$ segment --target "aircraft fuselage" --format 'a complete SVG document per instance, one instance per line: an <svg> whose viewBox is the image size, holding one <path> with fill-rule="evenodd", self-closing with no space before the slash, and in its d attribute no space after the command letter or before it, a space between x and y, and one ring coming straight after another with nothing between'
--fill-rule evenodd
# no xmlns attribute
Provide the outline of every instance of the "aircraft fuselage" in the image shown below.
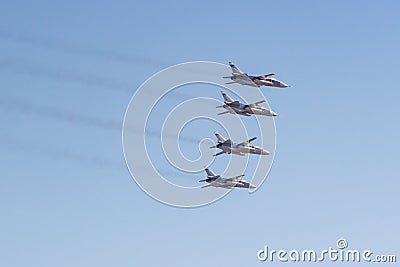
<svg viewBox="0 0 400 267"><path fill-rule="evenodd" d="M256 106L252 107L248 105L240 104L239 105L230 103L226 103L223 107L228 110L231 114L237 114L246 116L250 116L253 114L267 116L277 116L278 114L264 107L258 106Z"/></svg>
<svg viewBox="0 0 400 267"><path fill-rule="evenodd" d="M228 179L227 179L219 177L217 178L209 178L204 181L215 187L220 187L224 188L231 189L235 187L244 188L255 188L257 187L248 182L243 180L235 181L231 181Z"/></svg>
<svg viewBox="0 0 400 267"><path fill-rule="evenodd" d="M235 144L233 145L229 143L222 143L216 146L219 148L229 154L233 154L242 155L242 156L249 153L252 154L264 155L268 155L271 153L270 152L260 147L247 145L248 146Z"/></svg>
<svg viewBox="0 0 400 267"><path fill-rule="evenodd" d="M267 86L271 87L284 88L288 87L288 85L274 78L270 78L266 77L265 78L261 78L258 76L237 75L232 75L230 78L235 82L244 85L246 85L254 87Z"/></svg>

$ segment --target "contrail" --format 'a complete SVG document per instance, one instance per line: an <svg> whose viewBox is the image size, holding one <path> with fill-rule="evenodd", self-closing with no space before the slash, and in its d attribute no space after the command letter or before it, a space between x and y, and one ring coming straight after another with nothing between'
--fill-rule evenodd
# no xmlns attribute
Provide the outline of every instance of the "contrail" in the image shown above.
<svg viewBox="0 0 400 267"><path fill-rule="evenodd" d="M128 171L126 164L122 157L120 161L108 159L103 157L89 155L85 155L81 153L77 153L64 148L57 148L53 146L51 147L41 145L33 142L27 143L23 140L9 137L2 136L1 141L2 143L0 147L1 150L6 150L14 152L22 152L23 154L38 155L51 159L70 162L74 164L83 165L90 165L102 169L124 170ZM171 175L176 175L178 171L174 171L170 169L160 168L155 169L162 174Z"/></svg>
<svg viewBox="0 0 400 267"><path fill-rule="evenodd" d="M8 58L0 59L0 70L12 72L12 73L49 78L53 80L64 82L75 83L81 84L87 86L92 86L115 91L133 92L136 88L135 86L131 84L126 82L122 82L103 77L98 76L87 73L82 74L80 73L68 71L69 70L50 67L45 67L45 66L29 62L25 60L21 60Z"/></svg>
<svg viewBox="0 0 400 267"><path fill-rule="evenodd" d="M7 111L15 111L23 113L32 114L60 121L61 120L66 122L77 123L115 131L122 133L122 121L118 122L113 120L101 119L81 114L78 114L61 109L56 107L42 106L30 103L17 98L3 95L0 95L0 107ZM164 133L167 138L174 139L178 139L185 142L199 144L200 140L188 137L181 136L179 137L172 134ZM153 137L161 137L160 131L150 130L152 129L146 129L146 135ZM142 134L144 129L134 128L132 129L127 129L127 133Z"/></svg>
<svg viewBox="0 0 400 267"><path fill-rule="evenodd" d="M2 136L1 141L2 142L1 149L5 149L15 151L19 151L24 153L28 153L39 154L48 157L52 159L61 160L65 160L81 164L90 164L100 168L107 168L120 169L126 167L122 160L120 161L121 162L90 155L84 155L81 153L77 153L66 149L60 148L49 147L38 144L34 142L30 142L29 144L23 142L23 140L14 138L6 137Z"/></svg>
<svg viewBox="0 0 400 267"><path fill-rule="evenodd" d="M127 82L123 82L116 80L87 73L80 73L65 69L61 69L58 67L48 67L34 62L30 62L22 59L8 58L0 59L0 71L11 72L20 75L26 75L34 77L42 77L56 81L82 85L86 87L93 87L105 89L114 92L120 92L133 93L139 86L139 84L131 84ZM172 92L167 95L169 97L180 100L187 100L190 96L177 92ZM148 91L149 94L155 94L155 91Z"/></svg>
<svg viewBox="0 0 400 267"><path fill-rule="evenodd" d="M12 42L36 46L61 52L86 56L93 56L105 59L110 59L131 64L133 63L139 66L145 65L160 68L162 69L173 64L172 62L166 62L157 58L157 60L137 54L135 55L110 50L84 46L63 40L52 39L47 37L40 37L27 34L11 32L0 29L0 39L7 40ZM0 59L0 70L21 74L33 76L39 76L59 81L82 84L88 86L93 86L115 91L132 92L140 85L127 82L123 82L106 78L103 76L98 76L88 73L79 73L53 66L48 67L18 59L6 59ZM178 93L174 93L171 97L183 99L185 95Z"/></svg>
<svg viewBox="0 0 400 267"><path fill-rule="evenodd" d="M111 120L94 118L86 115L73 113L56 107L44 106L37 105L20 99L19 98L2 95L0 95L0 107L7 111L15 111L23 113L32 114L56 120L60 120L68 122L84 124L85 125L94 126L100 128L121 131L122 126L122 122L120 123Z"/></svg>
<svg viewBox="0 0 400 267"><path fill-rule="evenodd" d="M97 76L90 73L80 73L72 70L62 69L58 66L47 66L33 62L12 58L0 59L0 70L8 72L36 77L42 77L53 80L58 81L98 88L129 93L135 91L138 85L111 79L104 76ZM16 33L12 33L0 30L0 39L1 39L24 45L29 45L50 50L71 54L93 57L98 59L118 61L118 62L140 66L160 67L161 64L165 67L171 65L171 63L157 59L99 48L88 47L66 41L26 35ZM122 128L122 122L112 120L102 119L92 117L67 111L59 108L47 106L42 106L24 101L20 99L1 96L0 101L0 107L7 111L13 111L30 114L57 120L73 123L77 123L121 132ZM111 160L96 156L84 155L66 149L50 147L46 147L35 143L25 144L20 140L3 137L1 148L44 155L53 159L68 160L80 164L90 164L100 168L110 168L121 169L125 164L121 162ZM199 144L199 140L188 137L179 136L179 140ZM150 130L146 130L146 136L160 137L159 131ZM172 97L181 99L189 97L178 93L174 93L168 97ZM143 129L129 129L132 133L139 134L143 134ZM166 169L157 169L162 173L166 173L177 174ZM167 137L177 139L177 136L167 134Z"/></svg>
<svg viewBox="0 0 400 267"><path fill-rule="evenodd" d="M99 48L90 47L81 45L64 40L51 39L47 37L41 37L25 34L5 31L0 29L0 38L4 40L12 41L12 42L40 47L51 50L72 54L95 57L100 59L117 61L123 63L131 64L134 63L141 66L159 67L160 65L169 66L170 63L157 59L152 59L148 57L143 57L142 55L127 53Z"/></svg>

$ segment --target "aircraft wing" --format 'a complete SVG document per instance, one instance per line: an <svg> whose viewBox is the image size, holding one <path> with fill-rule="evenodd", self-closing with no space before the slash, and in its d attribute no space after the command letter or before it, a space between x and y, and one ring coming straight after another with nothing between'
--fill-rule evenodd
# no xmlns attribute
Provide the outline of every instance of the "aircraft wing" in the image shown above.
<svg viewBox="0 0 400 267"><path fill-rule="evenodd" d="M250 106L256 106L267 101L263 100L260 100L262 101L258 101L254 103L250 104Z"/></svg>
<svg viewBox="0 0 400 267"><path fill-rule="evenodd" d="M222 138L222 134L221 136L218 132L215 131L214 133L217 138L219 142L225 142L226 140L223 136Z"/></svg>
<svg viewBox="0 0 400 267"><path fill-rule="evenodd" d="M276 75L273 73L269 73L269 74L259 76L255 76L257 77L255 78L264 79L271 76Z"/></svg>
<svg viewBox="0 0 400 267"><path fill-rule="evenodd" d="M256 139L256 137L254 137L244 142L237 144L240 146L246 146L250 143Z"/></svg>
<svg viewBox="0 0 400 267"><path fill-rule="evenodd" d="M246 74L243 72L231 62L229 62L229 64L232 70L232 74L235 75L237 75Z"/></svg>
<svg viewBox="0 0 400 267"><path fill-rule="evenodd" d="M208 184L200 187L202 188L206 188L212 186L211 182L210 184Z"/></svg>
<svg viewBox="0 0 400 267"><path fill-rule="evenodd" d="M245 176L243 175L245 174L237 176L230 178L225 179L229 181L234 181L232 182L236 181L240 181L241 179L241 177Z"/></svg>
<svg viewBox="0 0 400 267"><path fill-rule="evenodd" d="M261 86L259 85L254 81L258 79L260 80L260 78L259 78L260 76L256 77L258 76L250 76L245 73L243 75L242 73L243 80L244 78L247 82L253 84L250 86L259 87Z"/></svg>

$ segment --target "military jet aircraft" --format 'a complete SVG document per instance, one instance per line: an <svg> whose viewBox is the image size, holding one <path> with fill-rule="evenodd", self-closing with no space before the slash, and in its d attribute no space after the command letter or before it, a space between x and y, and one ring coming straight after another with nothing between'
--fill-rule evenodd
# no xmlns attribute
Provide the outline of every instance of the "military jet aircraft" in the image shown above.
<svg viewBox="0 0 400 267"><path fill-rule="evenodd" d="M212 148L218 148L222 150L222 151L218 153L213 155L213 156L217 156L225 153L230 154L236 154L242 156L243 156L248 153L253 154L265 155L269 155L271 153L265 149L255 146L249 144L257 138L255 137L254 137L244 142L240 143L235 143L233 142L229 139L227 140L223 137L217 132L215 131L214 133L218 140L218 142L216 145L209 147Z"/></svg>
<svg viewBox="0 0 400 267"><path fill-rule="evenodd" d="M269 86L273 87L284 88L288 87L288 85L276 79L271 77L271 76L275 75L274 73L258 76L251 76L246 73L243 72L231 62L229 62L229 64L232 69L232 75L230 76L222 77L224 78L228 78L232 80L232 82L228 82L225 84L229 84L238 83L244 85L252 86L254 87Z"/></svg>
<svg viewBox="0 0 400 267"><path fill-rule="evenodd" d="M222 112L217 114L220 115L229 113L233 114L237 114L247 116L251 116L252 114L268 116L278 116L278 114L264 107L258 105L261 103L265 102L265 100L258 101L254 103L250 104L243 104L238 101L234 101L223 91L221 91L223 98L224 96L225 102L224 100L224 105L217 106L217 108L225 108L227 111Z"/></svg>
<svg viewBox="0 0 400 267"><path fill-rule="evenodd" d="M207 182L208 184L200 188L204 188L212 186L215 187L220 187L224 188L231 189L235 187L245 188L249 188L253 189L257 187L256 186L240 178L244 176L244 174L230 178L223 178L219 175L214 174L210 169L206 168L205 169L205 170L207 174L207 179L201 180L198 182Z"/></svg>

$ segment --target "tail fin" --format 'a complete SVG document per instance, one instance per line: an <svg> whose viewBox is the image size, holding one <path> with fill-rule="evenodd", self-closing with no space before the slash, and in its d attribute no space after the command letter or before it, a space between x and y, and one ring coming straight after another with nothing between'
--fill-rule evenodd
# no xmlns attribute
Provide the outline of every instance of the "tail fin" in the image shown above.
<svg viewBox="0 0 400 267"><path fill-rule="evenodd" d="M230 95L228 95L223 91L221 91L221 93L226 102L235 102L228 96Z"/></svg>
<svg viewBox="0 0 400 267"><path fill-rule="evenodd" d="M231 62L229 62L230 67L231 67L233 75L234 74L244 74L242 71Z"/></svg>
<svg viewBox="0 0 400 267"><path fill-rule="evenodd" d="M214 133L217 138L219 142L224 142L225 140L225 138L217 132L215 131Z"/></svg>
<svg viewBox="0 0 400 267"><path fill-rule="evenodd" d="M211 176L212 177L217 175L210 170L211 169L205 168L205 170L207 174L207 176Z"/></svg>

